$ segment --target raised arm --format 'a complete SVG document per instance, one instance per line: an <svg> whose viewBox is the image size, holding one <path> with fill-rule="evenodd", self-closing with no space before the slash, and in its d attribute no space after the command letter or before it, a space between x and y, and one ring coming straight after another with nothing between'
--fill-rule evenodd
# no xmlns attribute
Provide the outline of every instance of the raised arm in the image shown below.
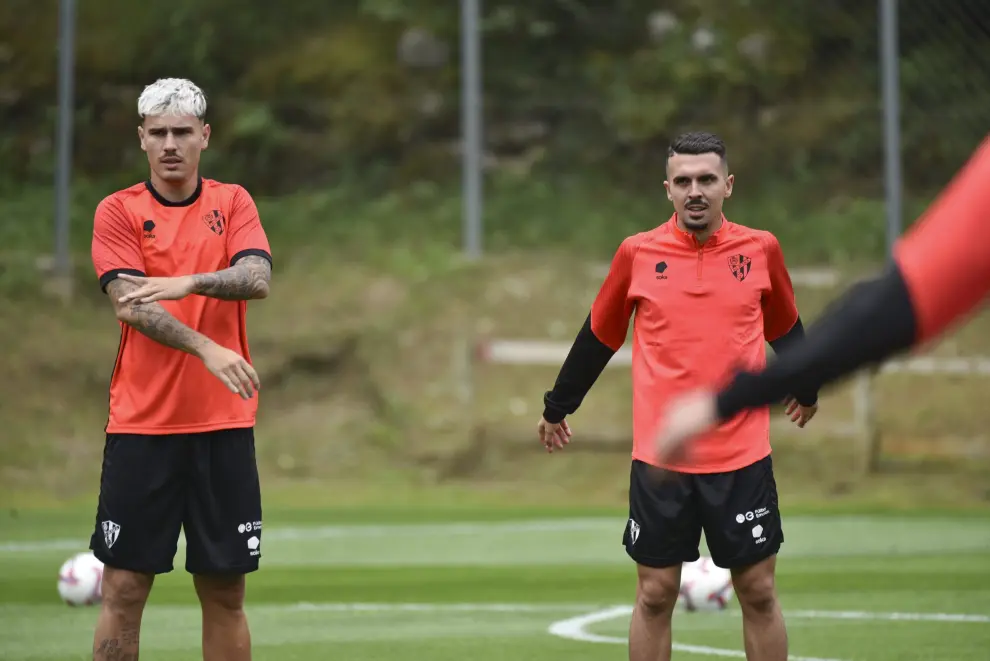
<svg viewBox="0 0 990 661"><path fill-rule="evenodd" d="M141 303L134 301L120 301L123 297L140 286L125 279L129 276L142 277L146 274L144 260L137 232L115 198L109 196L99 204L95 213L91 253L92 260L102 289L108 294L114 308L117 319L159 343L196 355L209 343L209 339L181 323L158 303Z"/></svg>
<svg viewBox="0 0 990 661"><path fill-rule="evenodd" d="M217 272L196 274L192 276L191 293L207 296L224 300L243 300L262 299L268 297L271 278L271 263L266 257L251 254L241 258L232 266Z"/></svg>
<svg viewBox="0 0 990 661"><path fill-rule="evenodd" d="M212 344L211 340L180 322L157 302L139 303L134 301L120 302L121 297L137 289L140 285L117 278L107 283L106 290L111 300L118 320L126 324L146 336L166 346L201 357L205 348Z"/></svg>
<svg viewBox="0 0 990 661"><path fill-rule="evenodd" d="M908 349L935 339L963 320L990 292L990 263L985 225L990 217L990 139L985 139L979 148L913 228L896 245L894 262L883 275L862 283L842 295L808 330L807 339L756 374L740 374L718 396L718 414L723 420L744 409L767 404L794 387L824 387L865 366L874 365Z"/></svg>
<svg viewBox="0 0 990 661"><path fill-rule="evenodd" d="M231 301L261 299L266 298L269 294L272 271L272 259L269 243L262 227L256 206L247 191L238 187L231 204L229 221L223 229L226 240L227 253L230 257L230 267L218 271L171 277L147 277L137 273L122 273L121 278L139 287L128 291L124 301L147 303L163 300L177 300L193 294Z"/></svg>

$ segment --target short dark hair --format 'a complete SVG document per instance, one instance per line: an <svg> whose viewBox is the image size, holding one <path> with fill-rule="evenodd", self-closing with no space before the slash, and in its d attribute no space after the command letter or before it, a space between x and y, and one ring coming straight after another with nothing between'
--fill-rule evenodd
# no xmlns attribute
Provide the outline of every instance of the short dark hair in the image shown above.
<svg viewBox="0 0 990 661"><path fill-rule="evenodd" d="M724 142L718 135L707 132L688 132L678 136L669 144L667 160L676 154L685 154L696 155L710 153L716 153L725 166L727 162L726 155L726 146Z"/></svg>

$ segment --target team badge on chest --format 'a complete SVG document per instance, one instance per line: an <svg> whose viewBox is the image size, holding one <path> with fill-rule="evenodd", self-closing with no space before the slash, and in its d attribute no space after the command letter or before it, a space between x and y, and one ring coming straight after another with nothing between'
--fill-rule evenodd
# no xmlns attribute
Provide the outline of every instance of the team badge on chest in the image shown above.
<svg viewBox="0 0 990 661"><path fill-rule="evenodd" d="M226 222L223 213L219 210L214 210L203 217L203 221L209 228L212 231L219 236L222 236L224 232Z"/></svg>
<svg viewBox="0 0 990 661"><path fill-rule="evenodd" d="M731 256L728 260L730 269L734 277L740 282L744 280L750 272L752 263L752 259L740 254Z"/></svg>

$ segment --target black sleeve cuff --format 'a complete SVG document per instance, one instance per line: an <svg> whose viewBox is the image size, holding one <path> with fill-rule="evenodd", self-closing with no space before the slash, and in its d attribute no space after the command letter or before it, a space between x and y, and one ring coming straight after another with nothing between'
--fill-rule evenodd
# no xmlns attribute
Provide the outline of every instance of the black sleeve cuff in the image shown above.
<svg viewBox="0 0 990 661"><path fill-rule="evenodd" d="M100 276L99 283L101 289L105 294L108 284L122 274L134 275L135 276L145 277L146 275L142 270L124 268L122 269L114 269L107 272Z"/></svg>
<svg viewBox="0 0 990 661"><path fill-rule="evenodd" d="M556 424L561 422L568 414L568 412L555 408L548 402L552 391L546 391L544 395L544 405L543 418L548 422Z"/></svg>
<svg viewBox="0 0 990 661"><path fill-rule="evenodd" d="M260 256L267 260L269 264L273 264L272 256L269 252L262 249L246 249L238 252L231 257L230 264L232 266L241 259L248 256Z"/></svg>

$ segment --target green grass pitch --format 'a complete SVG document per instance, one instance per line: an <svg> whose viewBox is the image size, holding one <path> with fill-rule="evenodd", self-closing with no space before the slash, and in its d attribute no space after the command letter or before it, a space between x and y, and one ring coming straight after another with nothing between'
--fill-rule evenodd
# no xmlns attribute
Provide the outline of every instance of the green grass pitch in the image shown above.
<svg viewBox="0 0 990 661"><path fill-rule="evenodd" d="M620 545L623 514L528 518L517 513L488 511L483 517L429 512L405 522L375 512L355 513L266 511L261 570L249 578L248 604L256 661L347 659L351 661L423 660L616 661L627 658L625 642L635 571ZM987 661L990 657L990 520L984 518L785 516L786 544L779 559L779 584L794 658L845 661ZM96 608L70 608L59 602L56 590L57 567L73 552L85 549L91 514L72 513L0 515L0 659L7 661L88 661ZM141 659L200 660L199 614L180 546L175 572L158 578L144 621ZM719 613L676 613L674 636L676 661L743 657L738 605Z"/></svg>

